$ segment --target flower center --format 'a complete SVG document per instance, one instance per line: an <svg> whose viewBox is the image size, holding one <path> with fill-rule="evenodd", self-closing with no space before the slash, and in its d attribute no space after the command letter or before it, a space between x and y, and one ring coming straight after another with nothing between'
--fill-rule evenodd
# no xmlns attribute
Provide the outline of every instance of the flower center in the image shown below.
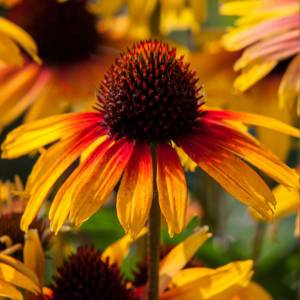
<svg viewBox="0 0 300 300"><path fill-rule="evenodd" d="M99 36L96 30L96 17L86 10L86 0L70 0L60 3L56 0L23 0L20 4L10 10L8 14L8 18L30 33L35 40L37 44L40 56L44 62L49 65L57 65L73 63L79 61L95 51L99 40Z"/></svg>
<svg viewBox="0 0 300 300"><path fill-rule="evenodd" d="M187 64L183 62L183 57L177 58L175 49L170 49L168 45L162 42L154 41L145 41L134 45L132 49L120 55L105 77L98 91L96 107L104 116L103 126L107 127L111 135L119 137L125 136L129 138L143 140L149 142L156 142L173 139L191 130L199 118L199 107L203 104L202 100L201 88L197 84L198 80Z"/></svg>
<svg viewBox="0 0 300 300"><path fill-rule="evenodd" d="M133 300L131 292L125 286L122 280L119 269L116 265L109 265L109 261L103 262L101 259L101 253L92 247L79 247L76 254L71 255L61 268L58 269L57 274L53 279L51 287L53 294L52 300L81 300L85 299L92 300L121 300Z"/></svg>

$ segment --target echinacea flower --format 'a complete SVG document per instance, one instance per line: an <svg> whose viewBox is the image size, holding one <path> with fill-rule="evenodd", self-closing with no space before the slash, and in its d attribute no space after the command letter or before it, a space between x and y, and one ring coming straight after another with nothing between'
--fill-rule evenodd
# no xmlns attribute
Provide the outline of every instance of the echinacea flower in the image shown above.
<svg viewBox="0 0 300 300"><path fill-rule="evenodd" d="M109 41L103 32L98 31L98 17L87 11L86 4L87 0L72 1L42 0L22 0L20 3L8 9L5 22L12 21L28 32L35 39L43 64L41 65L29 61L21 67L14 67L0 66L0 130L6 126L26 112L25 120L30 120L53 114L71 110L85 109L86 104L93 99L95 89L104 72L105 66L114 56L113 50L109 48Z"/></svg>
<svg viewBox="0 0 300 300"><path fill-rule="evenodd" d="M253 262L250 260L232 262L220 267L214 269L198 265L191 260L199 249L211 236L206 226L201 228L196 229L195 232L173 248L161 259L159 270L159 300L207 300L212 299L241 300L254 299L256 295L259 300L271 300L272 298L268 292L259 285L251 280L253 273ZM135 294L138 295L140 300L144 299L146 285L142 286L138 285L135 290ZM139 278L135 278L135 282L140 282Z"/></svg>
<svg viewBox="0 0 300 300"><path fill-rule="evenodd" d="M54 116L23 125L10 133L2 146L3 158L15 158L33 151L45 145L51 145L41 155L33 169L26 187L26 191L30 198L22 219L21 228L26 231L57 181L84 151L85 154L80 163L58 189L51 206L49 214L52 229L57 232L68 218L78 227L101 207L121 179L117 197L117 211L120 222L127 233L134 237L141 231L147 221L152 202L153 188L153 177L157 186L159 205L162 213L166 220L170 235L181 232L186 223L187 189L184 171L174 145L181 148L187 156L218 182L222 187L240 201L253 208L266 219L271 218L275 200L271 191L264 181L247 163L251 164L278 182L291 188L298 189L299 183L297 174L245 131L243 124L258 125L299 137L299 130L274 119L247 113L209 109L203 106L202 87L198 85L196 74L183 62L183 57L176 58L176 49L170 49L166 43L155 41L145 41L137 44L119 57L109 70L99 89L94 112L65 114Z"/></svg>
<svg viewBox="0 0 300 300"><path fill-rule="evenodd" d="M233 51L244 49L242 56L234 65L236 71L241 70L242 74L235 80L235 87L242 91L246 90L269 73L282 61L289 61L288 66L283 76L279 89L279 102L281 107L287 105L291 107L295 99L298 99L298 111L300 111L300 34L299 0L247 0L243 1L228 1L221 5L221 13L225 15L234 15L239 17L235 23L235 27L230 30L223 38L223 43L228 50Z"/></svg>
<svg viewBox="0 0 300 300"><path fill-rule="evenodd" d="M3 63L7 65L18 66L22 65L23 61L23 57L21 51L21 49L26 51L36 62L39 62L39 59L37 55L37 49L36 45L34 41L23 29L19 27L15 24L9 21L4 18L0 17L0 68Z"/></svg>
<svg viewBox="0 0 300 300"><path fill-rule="evenodd" d="M56 300L63 299L79 300L84 299L124 299L137 300L144 299L146 289L146 285L137 288L120 273L120 268L129 251L132 241L130 236L126 235L109 246L102 253L91 246L79 247L77 251L68 257L53 277L50 285L46 287L43 280L45 273L45 257L36 231L31 230L27 233L24 254L25 265L23 268L33 279L35 290L30 290L28 284L26 288L37 294L39 291L42 299ZM160 262L159 281L160 299L180 300L213 299L218 296L222 299L237 299L246 300L250 296L256 296L261 300L272 300L271 296L259 285L251 281L253 261L241 261L233 262L215 269L203 267L185 267L201 246L211 235L206 227L198 229L190 236L173 248ZM5 286L3 290L7 296L11 296ZM28 282L23 281L23 287ZM26 299L31 299L29 293ZM0 254L0 262L2 257Z"/></svg>

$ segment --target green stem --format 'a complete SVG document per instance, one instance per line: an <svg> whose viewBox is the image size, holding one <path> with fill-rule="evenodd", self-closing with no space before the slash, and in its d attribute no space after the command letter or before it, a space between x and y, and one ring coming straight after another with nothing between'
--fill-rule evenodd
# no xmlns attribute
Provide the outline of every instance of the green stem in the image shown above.
<svg viewBox="0 0 300 300"><path fill-rule="evenodd" d="M149 225L148 240L148 296L147 300L159 300L159 273L160 251L160 226L161 228L160 219L161 221L160 213L160 209L158 201L158 193L156 185L156 157L155 153L156 149L152 149L153 156L152 154L153 160L153 172L154 176L153 185L153 198L152 205L150 213Z"/></svg>
<svg viewBox="0 0 300 300"><path fill-rule="evenodd" d="M160 249L160 212L157 196L155 200L154 198L150 214L149 228L148 239L148 300L159 300L159 271Z"/></svg>
<svg viewBox="0 0 300 300"><path fill-rule="evenodd" d="M264 239L267 227L266 223L264 222L258 222L256 226L255 236L254 236L252 252L252 257L255 262L259 259L263 246Z"/></svg>

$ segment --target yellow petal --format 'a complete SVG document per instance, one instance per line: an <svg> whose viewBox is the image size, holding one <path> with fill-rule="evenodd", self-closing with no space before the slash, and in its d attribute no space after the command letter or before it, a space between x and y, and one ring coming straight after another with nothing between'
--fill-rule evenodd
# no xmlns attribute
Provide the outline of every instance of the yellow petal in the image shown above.
<svg viewBox="0 0 300 300"><path fill-rule="evenodd" d="M18 111L21 113L25 110L26 106L23 109L23 105L24 101L20 99L26 95L30 90L34 84L39 75L40 70L39 66L34 64L30 64L25 66L19 70L14 74L10 76L8 81L1 85L0 104L0 116L1 118L0 123L0 127L4 127L16 118L14 111ZM27 98L27 102L33 100Z"/></svg>
<svg viewBox="0 0 300 300"><path fill-rule="evenodd" d="M37 55L37 47L33 39L22 29L13 23L5 19L0 17L0 32L7 35L9 37L19 44L36 62L40 62L40 60Z"/></svg>
<svg viewBox="0 0 300 300"><path fill-rule="evenodd" d="M1 299L3 297L15 300L23 300L23 297L21 293L14 287L10 284L0 279L0 295Z"/></svg>
<svg viewBox="0 0 300 300"><path fill-rule="evenodd" d="M144 143L137 143L134 148L134 150L130 160L125 170L117 195L117 212L119 220L126 232L134 239L135 239L144 226L148 218L149 213L152 201L153 191L153 178L152 157L150 149L148 145Z"/></svg>
<svg viewBox="0 0 300 300"><path fill-rule="evenodd" d="M278 120L274 118L262 115L254 114L245 112L241 112L226 110L210 109L207 111L212 113L211 118L218 120L226 120L239 121L249 125L260 126L266 128L286 134L295 137L300 137L300 130L297 128ZM212 115L216 113L216 117Z"/></svg>
<svg viewBox="0 0 300 300"><path fill-rule="evenodd" d="M120 268L121 266L123 261L128 254L130 245L132 244L133 240L130 235L126 235L121 238L112 244L107 247L103 252L101 258L104 262L107 259L109 259L109 263L112 264L117 264ZM147 233L147 228L143 228L140 232L137 237L139 238L140 237Z"/></svg>
<svg viewBox="0 0 300 300"><path fill-rule="evenodd" d="M23 62L22 56L20 51L17 45L9 38L1 33L1 29L0 31L0 60L9 65L14 65L21 66Z"/></svg>
<svg viewBox="0 0 300 300"><path fill-rule="evenodd" d="M36 294L40 291L39 287L29 278L23 274L17 271L16 269L9 265L2 263L0 263L0 280L2 280L9 283L19 287L23 288Z"/></svg>
<svg viewBox="0 0 300 300"><path fill-rule="evenodd" d="M237 77L234 83L234 87L238 90L242 92L244 92L257 82L264 77L277 65L277 61L269 61L267 62L262 62L254 64L252 64L248 66L243 69L242 74Z"/></svg>
<svg viewBox="0 0 300 300"><path fill-rule="evenodd" d="M228 264L215 270L211 269L205 269L203 272L202 268L195 268L199 270L198 279L197 277L196 270L190 269L182 270L173 281L178 284L178 286L174 285L160 297L163 300L203 300L230 299L239 290L248 284L253 272L251 270L253 265L252 261L242 261ZM189 271L192 273L190 277Z"/></svg>
<svg viewBox="0 0 300 300"><path fill-rule="evenodd" d="M24 258L24 264L36 274L39 279L40 285L42 287L44 283L45 269L45 259L43 250L37 229L31 229L26 233L25 238L25 243L23 252Z"/></svg>
<svg viewBox="0 0 300 300"><path fill-rule="evenodd" d="M38 96L44 88L47 83L49 79L49 73L45 71L42 71L36 79L31 88L27 92L22 95L16 95L16 97L17 103L9 108L6 109L6 113L1 120L2 126L5 125L10 124L12 121L16 119L24 113L32 103L36 100Z"/></svg>
<svg viewBox="0 0 300 300"><path fill-rule="evenodd" d="M270 300L274 299L272 297L266 290L256 283L252 282L250 282L249 285L248 285L239 291L236 296L239 297L236 299L247 300L251 300L255 299L260 300ZM232 299L233 300L236 298Z"/></svg>
<svg viewBox="0 0 300 300"><path fill-rule="evenodd" d="M97 123L99 120L99 115L96 113L72 113L68 114L64 114L53 116L22 125L9 133L6 138L6 139L2 145L2 158L15 158L29 153L55 141L63 137L73 136L74 134L88 127L93 123Z"/></svg>
<svg viewBox="0 0 300 300"><path fill-rule="evenodd" d="M30 224L37 214L43 203L46 199L55 183L65 171L80 155L85 148L97 138L97 133L98 129L94 128L80 134L78 134L69 139L63 140L49 148L39 159L33 169L28 181L26 188L27 193L31 195L21 220L21 226L22 230L27 231Z"/></svg>
<svg viewBox="0 0 300 300"><path fill-rule="evenodd" d="M38 279L35 273L33 272L24 265L24 264L17 260L11 257L0 253L0 263L6 264L10 266L16 270L21 273L32 281L37 287L39 284Z"/></svg>
<svg viewBox="0 0 300 300"><path fill-rule="evenodd" d="M285 72L281 82L280 85L278 93L279 93L279 106L282 108L286 107L291 108L292 108L295 100L296 100L297 96L297 94L299 98L300 90L300 55L296 55L293 59L289 64L288 68Z"/></svg>
<svg viewBox="0 0 300 300"><path fill-rule="evenodd" d="M211 235L208 231L208 227L204 227L199 229L194 233L179 244L174 248L162 259L160 263L159 274L159 288L161 294L168 285L173 277L177 275L180 270L184 267L195 254L200 247Z"/></svg>
<svg viewBox="0 0 300 300"><path fill-rule="evenodd" d="M227 151L228 150L219 148L216 143L212 140L209 143L201 144L198 139L197 144L191 141L182 143L182 147L199 166L222 186L226 191L245 204L256 210L267 219L271 219L275 203L275 198L268 186L256 172L240 159ZM218 140L217 135L215 140Z"/></svg>
<svg viewBox="0 0 300 300"><path fill-rule="evenodd" d="M299 198L299 192L293 189L289 188L286 187L282 185L279 185L273 189L273 193L275 197L276 201L276 205L274 213L273 218L274 221L288 216L292 214L296 214L299 208L300 199ZM261 216L257 215L256 214L252 212L253 216L256 218L261 219Z"/></svg>
<svg viewBox="0 0 300 300"><path fill-rule="evenodd" d="M56 233L60 230L61 227L68 217L70 212L72 199L74 199L74 194L77 187L79 185L83 182L83 178L88 178L93 170L93 164L91 158L95 156L97 154L100 159L113 143L113 141L108 139L104 141L100 135L102 143L95 148L91 153L71 174L60 188L54 199L50 208L49 216L51 229Z"/></svg>
<svg viewBox="0 0 300 300"><path fill-rule="evenodd" d="M187 195L187 188L184 171L183 170L178 156L175 150L169 145L160 143L157 147L157 185L159 200L159 205L168 225L168 229L171 236L175 233L180 233L186 224Z"/></svg>
<svg viewBox="0 0 300 300"><path fill-rule="evenodd" d="M100 155L98 149L94 150L87 160L80 166L84 171L73 184L76 185L72 201L70 213L70 220L78 226L87 219L101 207L113 190L117 183L131 156L133 149L133 144L125 139L119 140L104 153L103 154L100 148Z"/></svg>
<svg viewBox="0 0 300 300"><path fill-rule="evenodd" d="M186 171L194 172L197 166L197 164L183 151L180 147L174 146L175 149L180 159L181 163Z"/></svg>

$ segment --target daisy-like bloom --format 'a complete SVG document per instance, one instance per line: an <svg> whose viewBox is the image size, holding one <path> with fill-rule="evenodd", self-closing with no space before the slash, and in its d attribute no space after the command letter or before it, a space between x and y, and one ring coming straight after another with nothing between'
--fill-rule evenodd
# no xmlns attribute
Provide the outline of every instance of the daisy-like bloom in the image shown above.
<svg viewBox="0 0 300 300"><path fill-rule="evenodd" d="M6 65L20 66L24 62L22 54L21 49L25 51L37 62L39 62L39 59L37 55L37 48L35 43L33 39L23 30L15 24L9 21L4 18L0 17L0 69L4 63Z"/></svg>
<svg viewBox="0 0 300 300"><path fill-rule="evenodd" d="M57 232L68 218L78 226L98 210L103 204L121 179L117 197L117 212L120 222L127 233L134 237L141 231L147 221L152 202L153 188L153 177L157 186L159 205L162 213L166 220L170 235L181 232L186 223L187 191L185 176L179 157L174 147L175 143L191 159L237 199L254 209L265 218L270 219L276 201L271 191L263 180L247 163L251 164L285 186L298 189L299 182L298 175L245 131L243 124L258 125L299 137L299 130L271 118L245 113L205 108L203 104L202 88L198 83L195 72L191 71L181 58L176 58L176 49L170 49L167 44L156 41L145 41L137 44L119 57L106 75L99 89L94 112L65 114L54 116L23 125L10 133L2 147L4 158L15 158L28 153L45 145L51 145L39 158L32 171L25 190L30 198L22 219L21 228L26 231L57 181L85 150L84 158L60 187L54 198L49 214L52 229Z"/></svg>
<svg viewBox="0 0 300 300"><path fill-rule="evenodd" d="M98 17L87 11L86 4L87 0L74 0L62 2L55 0L24 0L9 9L6 16L8 20L12 21L28 32L36 41L43 64L39 65L33 62L27 62L21 68L0 66L0 130L21 115L26 111L25 120L30 120L73 109L80 109L93 99L95 90L104 71L106 65L114 56L110 48L103 46L109 43L104 34L97 30Z"/></svg>
<svg viewBox="0 0 300 300"><path fill-rule="evenodd" d="M152 33L166 35L173 31L191 30L194 33L199 33L201 28L201 23L205 20L207 11L206 4L206 0L190 0L186 1L168 0L138 0L140 1L132 0L123 1L95 0L89 6L91 11L100 14L105 17L105 23L118 22L122 24L123 30L126 30L129 35L139 39L148 38L150 37ZM116 16L125 6L127 10L126 15ZM158 23L155 29L153 23Z"/></svg>
<svg viewBox="0 0 300 300"><path fill-rule="evenodd" d="M236 71L241 70L242 74L235 80L235 87L242 91L246 90L273 70L280 61L289 61L288 66L283 76L279 89L279 102L281 107L287 105L291 107L295 99L298 98L298 111L300 111L300 34L299 0L246 0L244 1L229 1L224 3L221 7L221 12L225 15L234 15L239 17L235 23L235 27L231 29L223 38L223 43L228 50L233 51L244 49L242 56L237 61L234 66Z"/></svg>
<svg viewBox="0 0 300 300"><path fill-rule="evenodd" d="M250 280L253 274L252 267L252 261L243 261L231 263L216 269L200 267L184 268L203 243L211 236L205 227L198 230L171 250L162 260L160 264L159 282L160 294L159 299L183 300L215 299L214 297L221 299L235 299L246 300L248 295L256 296L261 300L272 300L271 296L262 288ZM55 300L64 299L68 300L95 299L123 299L140 300L145 299L146 284L137 288L130 282L122 283L119 268L128 251L130 236L125 236L107 248L102 254L93 247L80 247L77 252L69 257L54 277L48 291L49 299Z"/></svg>

